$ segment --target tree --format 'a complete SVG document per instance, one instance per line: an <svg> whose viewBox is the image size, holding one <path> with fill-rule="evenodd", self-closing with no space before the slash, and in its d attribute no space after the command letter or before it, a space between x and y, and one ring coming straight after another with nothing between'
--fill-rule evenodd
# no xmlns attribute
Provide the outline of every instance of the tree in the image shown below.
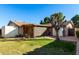
<svg viewBox="0 0 79 59"><path fill-rule="evenodd" d="M64 21L65 16L63 16L63 15L60 11L59 13L55 13L50 16L51 21L50 21L52 25L52 27L54 27L56 31L56 39L59 40L60 40L59 36L58 32L59 34L59 30L62 25Z"/></svg>
<svg viewBox="0 0 79 59"><path fill-rule="evenodd" d="M45 24L50 22L50 18L49 17L45 17L44 20L44 22Z"/></svg>
<svg viewBox="0 0 79 59"><path fill-rule="evenodd" d="M73 21L73 22L75 26L75 27L79 27L79 15L76 15L70 19Z"/></svg>
<svg viewBox="0 0 79 59"><path fill-rule="evenodd" d="M43 21L41 19L40 24L43 24Z"/></svg>
<svg viewBox="0 0 79 59"><path fill-rule="evenodd" d="M50 22L50 18L49 17L45 17L43 21L41 19L40 24L46 24Z"/></svg>

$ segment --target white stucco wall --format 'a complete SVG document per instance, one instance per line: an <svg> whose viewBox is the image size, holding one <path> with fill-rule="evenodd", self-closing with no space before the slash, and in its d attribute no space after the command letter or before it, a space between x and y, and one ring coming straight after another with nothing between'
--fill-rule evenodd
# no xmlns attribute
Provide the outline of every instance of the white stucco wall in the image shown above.
<svg viewBox="0 0 79 59"><path fill-rule="evenodd" d="M16 24L14 23L9 23L8 26L11 26L18 27L19 34L23 34L23 28L21 27L16 26Z"/></svg>
<svg viewBox="0 0 79 59"><path fill-rule="evenodd" d="M23 28L22 27L18 27L19 34L22 34L23 36Z"/></svg>
<svg viewBox="0 0 79 59"><path fill-rule="evenodd" d="M43 27L34 27L34 37L37 36L39 36L43 34L44 32L44 30L45 32L47 28Z"/></svg>
<svg viewBox="0 0 79 59"><path fill-rule="evenodd" d="M56 32L54 27L53 30L53 36L56 36Z"/></svg>
<svg viewBox="0 0 79 59"><path fill-rule="evenodd" d="M40 36L41 35L45 32L47 28L43 27L34 27L34 38L36 36ZM63 28L60 28L59 32L59 36L63 36ZM52 30L53 32L53 36L56 36L56 32L54 28Z"/></svg>
<svg viewBox="0 0 79 59"><path fill-rule="evenodd" d="M14 36L18 35L18 27L10 26L3 26L2 29L2 37L16 37Z"/></svg>
<svg viewBox="0 0 79 59"><path fill-rule="evenodd" d="M63 36L63 28L60 28L59 32L59 36Z"/></svg>
<svg viewBox="0 0 79 59"><path fill-rule="evenodd" d="M63 36L63 28L60 28L59 32L59 36ZM53 36L56 36L56 32L54 28L53 29Z"/></svg>

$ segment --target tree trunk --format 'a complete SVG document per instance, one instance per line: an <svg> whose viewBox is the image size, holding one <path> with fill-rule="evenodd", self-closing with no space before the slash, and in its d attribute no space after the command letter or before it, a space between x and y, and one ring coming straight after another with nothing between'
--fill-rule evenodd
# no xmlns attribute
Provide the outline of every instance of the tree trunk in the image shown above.
<svg viewBox="0 0 79 59"><path fill-rule="evenodd" d="M59 35L59 30L56 30L56 40L60 40Z"/></svg>

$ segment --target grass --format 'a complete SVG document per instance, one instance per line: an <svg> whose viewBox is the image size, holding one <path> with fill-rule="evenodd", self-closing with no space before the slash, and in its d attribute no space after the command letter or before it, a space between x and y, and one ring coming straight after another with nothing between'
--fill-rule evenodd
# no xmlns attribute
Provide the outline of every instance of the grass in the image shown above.
<svg viewBox="0 0 79 59"><path fill-rule="evenodd" d="M70 55L75 54L75 44L74 44L71 42L67 42L61 41L59 42L54 40L48 39L30 39L32 40L20 41L0 41L0 54L5 55L16 55L29 54L35 54L39 55L42 54L49 55L54 54L55 55L60 54L58 55L63 54L72 54Z"/></svg>

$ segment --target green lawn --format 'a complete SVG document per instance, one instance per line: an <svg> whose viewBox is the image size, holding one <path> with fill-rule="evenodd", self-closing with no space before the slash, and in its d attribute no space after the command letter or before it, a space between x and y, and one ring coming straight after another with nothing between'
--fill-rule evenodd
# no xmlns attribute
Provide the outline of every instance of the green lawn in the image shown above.
<svg viewBox="0 0 79 59"><path fill-rule="evenodd" d="M49 55L52 54L56 55L61 54L75 54L75 44L74 44L71 42L67 42L61 41L59 42L54 40L48 39L30 39L32 40L20 41L0 41L0 54L7 55L14 55L19 54L17 55L22 54L30 54L28 55L33 54L37 54L37 55L41 54L45 54Z"/></svg>

